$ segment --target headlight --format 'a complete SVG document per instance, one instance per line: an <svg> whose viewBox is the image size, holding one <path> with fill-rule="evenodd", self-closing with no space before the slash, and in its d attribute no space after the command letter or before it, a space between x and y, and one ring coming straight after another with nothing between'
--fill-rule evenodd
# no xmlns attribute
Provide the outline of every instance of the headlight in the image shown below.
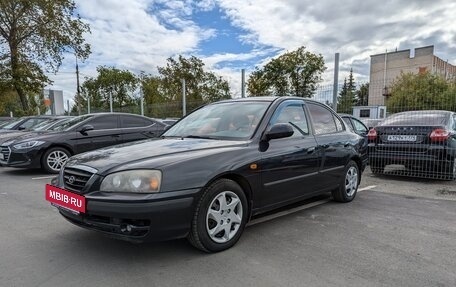
<svg viewBox="0 0 456 287"><path fill-rule="evenodd" d="M13 146L16 149L26 149L35 147L41 145L45 143L44 141L27 141L29 142L25 142L17 144Z"/></svg>
<svg viewBox="0 0 456 287"><path fill-rule="evenodd" d="M160 188L162 175L161 171L155 170L131 170L129 171L124 171L111 174L105 177L101 184L100 191L111 192L125 192L148 193L154 193L159 192Z"/></svg>

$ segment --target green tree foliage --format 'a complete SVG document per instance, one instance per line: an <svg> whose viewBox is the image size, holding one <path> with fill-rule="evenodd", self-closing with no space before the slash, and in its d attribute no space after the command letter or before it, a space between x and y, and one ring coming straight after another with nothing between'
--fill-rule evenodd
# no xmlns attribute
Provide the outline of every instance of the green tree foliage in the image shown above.
<svg viewBox="0 0 456 287"><path fill-rule="evenodd" d="M357 100L356 95L356 85L354 81L353 73L352 68L350 71L349 78L344 80L344 84L338 98L338 101L337 112L351 114L353 106L355 105Z"/></svg>
<svg viewBox="0 0 456 287"><path fill-rule="evenodd" d="M28 95L40 94L43 87L51 82L42 69L52 72L56 72L61 64L64 52L71 52L81 59L86 59L90 53L90 46L84 42L83 34L90 31L89 26L81 21L75 13L76 6L73 0L0 0L0 76L2 80L7 81L19 98L23 111L30 111L29 99ZM0 97L5 97L1 93Z"/></svg>
<svg viewBox="0 0 456 287"><path fill-rule="evenodd" d="M267 96L271 95L288 96L311 97L314 93L317 87L318 82L321 81L321 75L326 69L322 55L317 55L305 50L305 47L300 47L297 50L285 53L271 60L262 68L256 68L249 77L247 84L247 90L250 96Z"/></svg>
<svg viewBox="0 0 456 287"><path fill-rule="evenodd" d="M142 90L144 94L145 103L154 109L149 112L155 116L182 116L182 79L185 79L187 112L203 104L225 99L231 98L231 96L228 82L215 74L204 70L204 63L198 58L194 56L187 58L180 55L176 59L168 57L166 67L158 67L158 76L142 75ZM170 109L160 111L155 108L158 106L164 106L166 102Z"/></svg>
<svg viewBox="0 0 456 287"><path fill-rule="evenodd" d="M369 85L369 83L363 83L365 84L361 84L359 88L356 92L357 103L355 104L358 106L367 106L368 104Z"/></svg>
<svg viewBox="0 0 456 287"><path fill-rule="evenodd" d="M127 70L122 70L112 67L100 66L96 68L98 73L97 77L86 78L81 87L81 98L75 97L75 109L80 108L84 111L87 107L87 100L89 97L90 101L91 109L95 111L100 110L108 111L110 108L110 97L112 97L113 103L113 109L117 111L121 111L126 107L134 105L137 103L134 96L139 86L139 80L133 73Z"/></svg>
<svg viewBox="0 0 456 287"><path fill-rule="evenodd" d="M387 107L389 112L393 113L410 110L419 110L438 109L456 111L456 83L453 81L448 81L438 75L427 72L419 74L405 73L401 74L394 82L391 88L391 95L387 101Z"/></svg>

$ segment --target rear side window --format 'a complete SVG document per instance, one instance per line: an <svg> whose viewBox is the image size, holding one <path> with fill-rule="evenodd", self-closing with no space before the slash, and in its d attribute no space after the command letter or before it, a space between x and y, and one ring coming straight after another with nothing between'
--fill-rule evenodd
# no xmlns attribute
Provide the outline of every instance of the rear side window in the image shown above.
<svg viewBox="0 0 456 287"><path fill-rule="evenodd" d="M121 127L124 128L144 127L149 126L154 124L154 122L145 118L134 116L126 116L122 115L121 117L120 115L121 123Z"/></svg>
<svg viewBox="0 0 456 287"><path fill-rule="evenodd" d="M327 108L318 104L308 103L307 107L308 106L310 114L311 115L313 124L314 124L315 134L322 134L335 133L343 130L343 126L341 121Z"/></svg>
<svg viewBox="0 0 456 287"><path fill-rule="evenodd" d="M86 123L89 125L92 125L94 128L94 130L110 129L114 129L118 128L118 116L116 115L109 115L105 116L102 116L96 117Z"/></svg>

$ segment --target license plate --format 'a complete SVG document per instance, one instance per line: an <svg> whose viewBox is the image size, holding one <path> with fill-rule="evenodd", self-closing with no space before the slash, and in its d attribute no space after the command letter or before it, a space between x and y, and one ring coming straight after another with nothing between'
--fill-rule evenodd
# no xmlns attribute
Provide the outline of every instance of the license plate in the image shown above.
<svg viewBox="0 0 456 287"><path fill-rule="evenodd" d="M86 213L86 204L85 197L57 187L47 184L46 183L45 192L45 197L47 201L51 202L51 204L63 207L72 211L77 212Z"/></svg>
<svg viewBox="0 0 456 287"><path fill-rule="evenodd" d="M4 160L4 154L2 153L0 153L0 160Z"/></svg>
<svg viewBox="0 0 456 287"><path fill-rule="evenodd" d="M415 135L388 135L388 141L393 141L410 142L415 142L417 140L417 136Z"/></svg>

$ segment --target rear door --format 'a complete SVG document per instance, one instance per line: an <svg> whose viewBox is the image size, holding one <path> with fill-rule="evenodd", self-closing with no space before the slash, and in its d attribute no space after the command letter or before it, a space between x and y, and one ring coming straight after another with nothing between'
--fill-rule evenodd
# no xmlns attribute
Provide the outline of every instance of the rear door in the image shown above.
<svg viewBox="0 0 456 287"><path fill-rule="evenodd" d="M294 133L291 137L271 140L267 149L262 153L260 164L261 172L262 190L261 205L267 208L297 198L307 196L319 190L321 181L317 180L320 161L320 155L316 147L317 144L314 137L310 131L308 120L304 108L304 101L298 100L288 100L279 105L272 117L269 124L271 126L276 123L288 123L293 126Z"/></svg>
<svg viewBox="0 0 456 287"><path fill-rule="evenodd" d="M343 174L343 170L348 160L349 153L346 151L350 144L342 121L336 116L334 112L324 105L317 103L309 102L307 105L312 121L318 150L323 156L321 164L320 172L322 176L322 180L326 183L328 187L338 185L340 178Z"/></svg>
<svg viewBox="0 0 456 287"><path fill-rule="evenodd" d="M80 133L79 131L82 127L81 125L78 129L77 134L75 141L75 149L76 153L79 153L93 150L117 144L120 142L121 132L119 126L119 116L114 114L115 115L103 115L97 116L84 123L84 125L82 126L89 125L93 126L94 130L91 130L84 133Z"/></svg>
<svg viewBox="0 0 456 287"><path fill-rule="evenodd" d="M163 132L164 128L164 124L160 123L148 118L140 116L132 115L120 115L121 139L122 143L151 138L159 136Z"/></svg>

